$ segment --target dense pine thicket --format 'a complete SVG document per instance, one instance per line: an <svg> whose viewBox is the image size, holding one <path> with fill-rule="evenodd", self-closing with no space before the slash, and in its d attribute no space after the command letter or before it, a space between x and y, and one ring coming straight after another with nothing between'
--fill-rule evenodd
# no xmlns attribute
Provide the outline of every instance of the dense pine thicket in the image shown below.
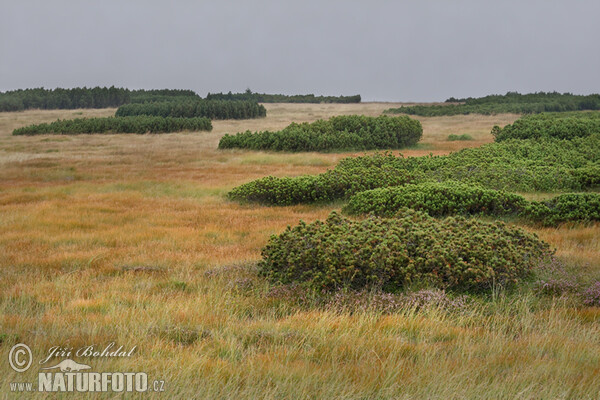
<svg viewBox="0 0 600 400"><path fill-rule="evenodd" d="M204 118L182 118L139 116L134 117L85 118L70 120L58 120L54 122L27 126L13 130L13 135L60 134L82 134L105 133L135 133L139 134L150 133L166 133L184 131L208 131L212 130L212 125L210 119Z"/></svg>
<svg viewBox="0 0 600 400"><path fill-rule="evenodd" d="M183 101L179 100L177 101L155 102L149 102L141 104L127 104L119 107L115 115L120 116L150 115L154 116L171 117L184 117L188 118L197 117L205 117L213 119L246 119L263 117L267 116L265 107L255 102L247 101L227 101L205 100L197 100Z"/></svg>
<svg viewBox="0 0 600 400"><path fill-rule="evenodd" d="M339 116L333 117L328 120L319 120L312 123L293 123L282 130L274 132L266 131L253 133L248 131L234 135L224 135L219 144L219 149L241 148L257 150L292 151L321 151L346 150L392 149L404 148L416 144L422 137L422 127L419 121L406 117L390 117L386 116L372 117L353 115L351 116Z"/></svg>
<svg viewBox="0 0 600 400"><path fill-rule="evenodd" d="M483 188L479 186L450 181L441 183L433 182L375 189L360 192L351 197L348 203L344 208L344 212L351 215L368 214L390 218L404 208L410 208L437 217L453 215L482 215L494 217L511 217L551 226L563 222L600 221L600 193L573 193L563 194L545 201L528 201L522 196L515 194Z"/></svg>
<svg viewBox="0 0 600 400"><path fill-rule="evenodd" d="M21 89L10 91L0 92L0 111L20 111L28 109L62 109L118 107L124 104L134 103L167 102L173 101L177 102L198 101L203 99L192 90L174 89L131 90L112 86L110 87L97 87L89 88L85 87L66 89L62 88L50 89L41 88ZM206 100L259 102L270 103L278 102L295 103L361 103L360 95L350 96L316 96L312 94L304 95L286 95L254 93L249 90L244 93L208 94Z"/></svg>
<svg viewBox="0 0 600 400"><path fill-rule="evenodd" d="M492 95L479 98L472 98L460 99L450 98L446 102L462 102L463 104L405 106L386 110L385 113L400 113L423 116L435 116L469 114L482 114L486 115L504 113L518 113L525 114L547 112L561 112L587 110L600 110L600 94L585 95L575 95L568 93L561 94L556 92L548 93L543 92L528 94L520 94L516 92L509 92L504 95Z"/></svg>
<svg viewBox="0 0 600 400"><path fill-rule="evenodd" d="M322 174L287 178L265 177L234 188L228 195L231 199L277 205L286 205L302 203L324 202L345 198L364 190L429 181L443 182L451 180L480 185L486 188L526 192L577 191L600 186L600 134L569 140L544 139L508 140L475 148L464 149L446 156L398 157L388 154L378 154L341 160L335 168Z"/></svg>
<svg viewBox="0 0 600 400"><path fill-rule="evenodd" d="M549 246L535 236L520 229L509 227L501 223L487 223L461 217L452 217L442 220L435 219L424 213L403 209L396 218L388 219L373 217L358 221L347 219L335 213L331 214L325 222L317 221L308 225L303 222L293 228L288 227L282 234L272 237L262 252L263 260L258 264L261 274L276 282L285 283L299 282L317 290L329 290L341 288L360 289L367 287L377 287L394 292L409 287L433 287L455 290L490 290L496 286L510 286L528 278L540 261L550 255Z"/></svg>
<svg viewBox="0 0 600 400"><path fill-rule="evenodd" d="M494 135L497 142L509 139L550 138L567 139L588 136L594 134L600 134L600 112L580 112L576 113L547 113L523 116L512 124L507 125L503 128L496 126L492 129L492 134Z"/></svg>
<svg viewBox="0 0 600 400"><path fill-rule="evenodd" d="M229 92L225 94L223 93L208 93L206 98L207 100L242 101L252 101L262 103L361 103L361 95L345 96L315 96L314 94L300 95L264 94L266 93L254 93L249 89L242 93L235 93Z"/></svg>
<svg viewBox="0 0 600 400"><path fill-rule="evenodd" d="M105 87L62 89L63 88L51 89L38 88L32 89L22 89L4 92L0 92L0 111L19 111L29 109L65 109L88 108L102 108L115 107L132 102L145 102L169 99L200 98L197 94L190 90L174 90L170 89L152 90L132 90L112 87Z"/></svg>
<svg viewBox="0 0 600 400"><path fill-rule="evenodd" d="M201 98L198 94L191 90L181 89L156 89L148 90L140 89L140 90L131 90L130 101L127 103L142 103L153 102L176 101L185 101L200 100Z"/></svg>
<svg viewBox="0 0 600 400"><path fill-rule="evenodd" d="M0 93L0 111L19 111L27 109L64 109L87 108L98 108L117 107L122 104L129 102L131 97L130 91L126 89L111 87L109 88L103 87L63 89L59 88L55 89L48 89L40 88L9 91Z"/></svg>

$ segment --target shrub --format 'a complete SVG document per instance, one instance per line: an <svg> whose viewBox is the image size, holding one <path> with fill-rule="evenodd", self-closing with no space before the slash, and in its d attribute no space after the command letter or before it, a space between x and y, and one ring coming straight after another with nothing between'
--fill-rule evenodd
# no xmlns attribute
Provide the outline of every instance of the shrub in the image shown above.
<svg viewBox="0 0 600 400"><path fill-rule="evenodd" d="M212 130L212 125L210 120L206 118L170 118L143 116L135 117L86 118L70 120L58 120L54 122L27 126L13 130L13 135L62 134L73 134L114 133L135 133L139 134L150 133L166 133L184 131L208 131Z"/></svg>
<svg viewBox="0 0 600 400"><path fill-rule="evenodd" d="M263 259L259 264L259 272L271 280L283 283L299 282L318 290L329 290L339 288L359 289L375 286L393 292L411 286L421 286L460 290L489 290L496 285L509 286L527 278L539 261L550 254L548 245L533 235L501 223L486 223L460 217L450 217L444 220L437 220L425 214L411 210L403 210L397 218L387 219L371 217L361 221L349 220L333 212L325 222L317 221L308 225L303 222L293 228L288 227L281 235L272 237L262 252Z"/></svg>
<svg viewBox="0 0 600 400"><path fill-rule="evenodd" d="M566 264L555 257L552 257L548 260L544 260L536 267L535 274L538 279L535 283L534 290L539 293L554 296L561 296L579 291L580 286L575 275L568 269Z"/></svg>
<svg viewBox="0 0 600 400"><path fill-rule="evenodd" d="M588 136L592 134L600 134L600 113L594 112L586 112L588 113L570 114L562 118L559 114L542 114L530 116L525 116L519 119L512 124L507 125L503 128L495 126L492 131L496 142L512 139L550 138L565 139L569 140L578 137Z"/></svg>
<svg viewBox="0 0 600 400"><path fill-rule="evenodd" d="M266 116L266 109L258 103L246 101L223 101L191 100L180 101L147 102L136 104L127 104L119 107L115 115L118 116L130 116L145 115L167 117L183 117L187 118L200 117L206 117L212 119L246 119L264 117Z"/></svg>
<svg viewBox="0 0 600 400"><path fill-rule="evenodd" d="M534 201L527 206L524 212L525 216L530 219L548 226L554 226L562 222L577 221L600 221L600 194L596 193L570 193L557 196L549 200L540 202Z"/></svg>
<svg viewBox="0 0 600 400"><path fill-rule="evenodd" d="M596 187L600 186L600 167L596 166L591 166L589 167L580 168L571 171L573 178L579 183L581 188L587 188Z"/></svg>
<svg viewBox="0 0 600 400"><path fill-rule="evenodd" d="M535 290L539 293L543 294L556 296L560 296L571 293L577 292L580 286L573 280L559 279L555 279L551 278L549 279L536 282Z"/></svg>
<svg viewBox="0 0 600 400"><path fill-rule="evenodd" d="M469 135L467 134L458 135L450 134L447 139L449 141L470 141L474 139Z"/></svg>
<svg viewBox="0 0 600 400"><path fill-rule="evenodd" d="M390 217L403 208L411 208L415 210L422 211L432 216L461 215L471 215L478 214L494 216L516 215L522 212L528 202L521 196L502 191L498 191L456 182L439 183L435 182L374 189L358 193L351 197L343 212L350 214L374 214L380 216Z"/></svg>
<svg viewBox="0 0 600 400"><path fill-rule="evenodd" d="M600 110L600 94L584 95L575 95L568 93L541 93L521 94L514 92L509 92L505 95L492 95L479 98L456 99L452 97L445 102L461 102L461 104L427 105L407 106L389 109L383 112L393 114L402 113L411 115L432 116L479 114L489 115L503 113L515 113L526 114L548 112L566 112L582 110Z"/></svg>
<svg viewBox="0 0 600 400"><path fill-rule="evenodd" d="M597 281L585 290L582 295L583 299L583 303L587 306L600 307L600 282Z"/></svg>
<svg viewBox="0 0 600 400"><path fill-rule="evenodd" d="M224 135L219 144L219 149L240 148L259 150L290 151L321 151L344 150L394 149L407 147L416 144L422 137L422 127L420 122L406 117L400 117L394 118L385 116L371 117L355 115L351 116L339 116L333 117L328 120L319 120L312 123L292 124L280 131L274 132L267 131L252 133L248 131L234 135Z"/></svg>
<svg viewBox="0 0 600 400"><path fill-rule="evenodd" d="M564 222L600 221L600 193L577 193L563 194L542 202L533 201L529 202L519 195L456 182L437 183L432 181L424 183L381 188L359 192L351 197L348 203L344 208L344 212L351 215L370 214L391 218L399 209L408 208L424 212L435 217L454 215L513 216L552 227Z"/></svg>
<svg viewBox="0 0 600 400"><path fill-rule="evenodd" d="M256 201L268 204L283 205L324 201L346 198L360 191L377 188L429 181L445 182L450 180L477 185L490 189L530 192L537 191L582 190L600 185L600 134L571 140L509 140L498 143L493 143L476 148L465 149L447 156L395 157L389 153L344 159L333 169L317 176L290 178L277 178L271 177L239 186L230 193L230 199ZM281 196L276 193L283 190L294 194Z"/></svg>
<svg viewBox="0 0 600 400"><path fill-rule="evenodd" d="M246 201L277 205L289 205L303 203L326 202L347 197L358 192L383 186L396 186L411 182L415 179L410 173L394 168L393 164L397 161L396 157L390 154L375 154L377 155L342 159L335 169L316 176L307 176L278 178L270 176L253 181L235 188L227 195L231 200Z"/></svg>

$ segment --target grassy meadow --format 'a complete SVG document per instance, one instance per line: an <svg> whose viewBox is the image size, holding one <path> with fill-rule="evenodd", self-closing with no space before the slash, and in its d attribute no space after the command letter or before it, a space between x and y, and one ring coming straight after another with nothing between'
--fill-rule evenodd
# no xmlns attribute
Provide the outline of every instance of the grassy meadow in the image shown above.
<svg viewBox="0 0 600 400"><path fill-rule="evenodd" d="M214 120L212 131L149 135L11 136L13 128L60 119L113 116L115 109L83 110L35 110L0 113L0 337L2 383L0 397L12 398L7 383L37 379L37 367L18 375L6 363L6 355L14 343L27 343L39 360L51 346L105 345L113 341L126 347L138 346L134 357L120 359L89 359L96 371L144 371L152 379L164 379L166 392L145 395L150 398L304 399L309 398L380 399L518 398L523 399L600 399L600 308L582 308L571 299L534 296L526 287L518 294L495 293L489 300L474 301L459 312L408 309L386 314L375 309L347 310L332 309L298 299L294 292L277 291L257 275L253 265L270 236L303 219L309 223L342 208L343 204L279 207L243 205L226 200L225 194L235 186L267 175L292 176L324 172L345 157L364 153L275 153L216 149L224 133L282 129L292 122L308 122L343 114L379 115L386 109L400 104L378 103L346 104L274 104L265 104L268 117L254 120ZM443 154L492 142L491 127L513 123L519 115L504 114L492 116L472 115L417 117L424 127L423 140L413 148L401 152L405 155ZM567 224L555 229L525 226L557 249L557 256L584 281L600 277L600 223L583 225ZM549 193L523 193L529 199L542 199ZM448 140L449 135L469 135L473 140Z"/></svg>

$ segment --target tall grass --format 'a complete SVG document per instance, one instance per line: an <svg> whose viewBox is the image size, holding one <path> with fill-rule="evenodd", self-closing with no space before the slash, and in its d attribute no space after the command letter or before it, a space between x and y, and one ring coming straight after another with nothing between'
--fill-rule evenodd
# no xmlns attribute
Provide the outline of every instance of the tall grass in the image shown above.
<svg viewBox="0 0 600 400"><path fill-rule="evenodd" d="M8 382L38 379L36 367L17 375L4 358L14 342L28 343L38 360L51 346L117 343L138 349L131 359L75 359L92 365L95 371L145 371L151 379L165 379L167 391L154 397L173 398L294 398L394 398L398 399L497 398L596 398L600 392L599 308L581 308L576 298L543 297L526 288L522 293L500 293L471 301L466 308L451 310L435 306L425 310L398 307L387 314L374 307L334 306L288 288L274 288L255 275L252 265L270 236L301 220L323 219L339 206L247 207L226 201L222 194L239 184L271 173L278 176L321 173L347 154L314 155L314 161L304 163L295 155L216 151L220 134L242 130L242 124L253 123L255 130L282 128L298 115L305 115L307 105L269 107L267 119L250 121L215 121L213 132L200 135L105 135L52 138L10 136L11 130L23 124L45 122L69 116L73 112L35 111L3 114L0 123L0 311L1 397L17 398L8 392ZM598 278L600 262L600 224L551 228L526 227L557 248L557 255L588 284ZM410 155L444 154L458 146L481 144L493 125L504 123L496 118L460 116L424 123L424 140L436 147L432 150L411 150ZM310 105L316 119L355 106L350 113L377 113L389 105ZM448 126L479 138L473 142L445 142ZM84 116L107 116L115 111L85 111ZM368 294L367 305L378 297Z"/></svg>

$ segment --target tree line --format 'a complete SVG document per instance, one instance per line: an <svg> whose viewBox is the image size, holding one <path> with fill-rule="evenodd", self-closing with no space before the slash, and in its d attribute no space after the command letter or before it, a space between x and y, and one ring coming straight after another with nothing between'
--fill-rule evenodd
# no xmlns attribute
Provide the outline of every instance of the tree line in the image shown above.
<svg viewBox="0 0 600 400"><path fill-rule="evenodd" d="M546 92L523 94L516 92L509 92L504 95L492 95L479 98L466 98L462 99L448 98L445 105L426 105L406 106L388 109L386 113L396 114L401 113L410 115L429 116L443 116L477 114L490 115L504 113L533 114L547 112L564 112L588 110L600 110L600 94L582 95L574 95L570 93Z"/></svg>
<svg viewBox="0 0 600 400"><path fill-rule="evenodd" d="M68 89L59 88L53 89L38 88L28 89L21 89L10 91L0 92L0 111L20 111L30 109L66 109L89 108L101 108L118 107L129 102L141 103L169 99L169 100L182 99L200 98L196 93L190 90L167 89L151 90L133 90L112 87L95 87L91 88L83 87Z"/></svg>
<svg viewBox="0 0 600 400"><path fill-rule="evenodd" d="M113 86L109 87L80 87L68 89L62 88L50 89L42 88L21 89L10 91L0 92L0 111L20 111L30 109L65 109L118 107L128 103L175 102L202 101L202 97L192 90L180 89L171 89L133 90ZM360 95L350 96L316 96L312 94L302 95L290 95L254 93L248 89L245 93L226 93L208 94L204 100L221 101L240 101L256 103L273 103L277 102L290 103L360 103L361 99ZM219 106L223 108L230 106Z"/></svg>
<svg viewBox="0 0 600 400"><path fill-rule="evenodd" d="M212 125L210 119L206 118L179 118L147 116L136 116L132 117L81 118L70 120L58 120L54 122L31 125L13 130L13 135L63 134L86 134L109 133L134 133L138 134L151 133L165 133L185 131L212 131Z"/></svg>
<svg viewBox="0 0 600 400"><path fill-rule="evenodd" d="M298 95L269 94L263 93L258 93L252 92L249 88L243 93L232 93L231 91L227 93L208 93L206 99L209 100L214 100L235 101L233 100L253 101L261 103L361 103L361 95L343 96L315 96L314 94Z"/></svg>

